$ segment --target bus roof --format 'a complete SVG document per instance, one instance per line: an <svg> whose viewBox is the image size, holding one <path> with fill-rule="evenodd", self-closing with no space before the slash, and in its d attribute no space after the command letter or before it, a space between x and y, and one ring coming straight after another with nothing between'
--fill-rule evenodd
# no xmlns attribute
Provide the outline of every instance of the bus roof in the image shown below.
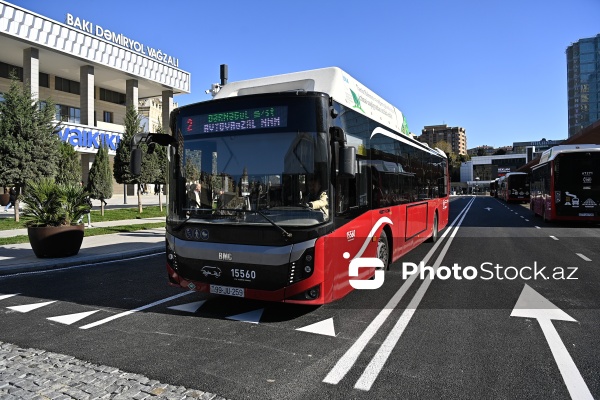
<svg viewBox="0 0 600 400"><path fill-rule="evenodd" d="M596 144L580 144L576 145L563 145L555 146L543 152L540 158L539 164L545 163L549 161L554 160L559 154L566 153L583 152L596 151L600 151L600 145Z"/></svg>
<svg viewBox="0 0 600 400"><path fill-rule="evenodd" d="M370 118L395 131L410 137L408 127L403 114L396 108L346 73L337 67L326 68L304 71L253 79L228 83L222 86L213 99L218 99L239 96L290 91L309 91L325 93L338 102L348 107L364 114Z"/></svg>

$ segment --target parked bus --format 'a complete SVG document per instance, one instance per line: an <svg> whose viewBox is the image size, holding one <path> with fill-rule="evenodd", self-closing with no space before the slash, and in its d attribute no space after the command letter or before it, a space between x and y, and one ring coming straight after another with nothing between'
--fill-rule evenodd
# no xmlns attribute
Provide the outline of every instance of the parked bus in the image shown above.
<svg viewBox="0 0 600 400"><path fill-rule="evenodd" d="M530 187L528 174L523 172L510 172L500 178L498 182L498 195L497 197L506 202L519 202L526 203L530 201Z"/></svg>
<svg viewBox="0 0 600 400"><path fill-rule="evenodd" d="M533 167L531 174L531 198L530 207L533 212L548 221L600 221L600 145L594 144L583 144L579 145L562 145L553 147L542 154L539 164Z"/></svg>
<svg viewBox="0 0 600 400"><path fill-rule="evenodd" d="M359 258L378 259L377 266L384 268L427 239L434 241L448 222L449 202L448 162L444 152L417 141L410 135L402 113L339 68L327 68L213 86L213 99L175 109L171 114L170 125L173 136L149 134L147 142L169 143L169 191L166 233L167 270L170 284L194 290L260 300L307 304L324 304L343 297L353 289L350 280L367 280L375 275L375 265L360 268L357 277L349 274L350 261ZM198 181L210 195L204 206L187 193L187 188Z"/></svg>

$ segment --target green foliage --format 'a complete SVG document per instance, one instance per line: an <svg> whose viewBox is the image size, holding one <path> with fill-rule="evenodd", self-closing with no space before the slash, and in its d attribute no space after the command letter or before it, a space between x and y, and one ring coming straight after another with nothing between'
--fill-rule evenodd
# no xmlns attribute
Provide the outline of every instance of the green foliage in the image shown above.
<svg viewBox="0 0 600 400"><path fill-rule="evenodd" d="M61 141L60 148L60 154L58 166L58 171L55 179L59 183L73 185L77 185L81 182L82 171L80 157L73 147L67 143Z"/></svg>
<svg viewBox="0 0 600 400"><path fill-rule="evenodd" d="M106 143L102 143L98 150L91 168L90 169L88 181L88 190L90 193L90 197L102 200L112 198L112 180L108 155L108 151Z"/></svg>
<svg viewBox="0 0 600 400"><path fill-rule="evenodd" d="M155 149L156 165L156 169L153 178L150 182L157 184L166 184L167 180L167 169L168 165L167 154L167 147L157 145ZM159 119L159 124L155 128L155 133L161 134L165 134L165 133Z"/></svg>
<svg viewBox="0 0 600 400"><path fill-rule="evenodd" d="M142 118L134 107L130 106L126 109L125 122L125 131L122 138L117 147L113 167L113 175L118 184L129 184L138 182L137 178L131 174L129 166L131 155L131 140L133 136L141 131L141 122Z"/></svg>
<svg viewBox="0 0 600 400"><path fill-rule="evenodd" d="M86 199L87 194L83 188L78 185L68 185L57 183L54 179L48 178L41 178L36 181L30 181L23 195L23 199L26 204L23 214L26 217L30 218L27 223L28 226L53 226L70 225L91 209Z"/></svg>
<svg viewBox="0 0 600 400"><path fill-rule="evenodd" d="M57 126L53 124L55 108L53 103L49 100L42 104L38 101L32 101L32 94L28 84L22 84L15 75L11 73L11 82L9 90L3 94L4 100L0 105L0 186L7 186L11 185L22 187L29 183L42 177L53 177L57 173L60 139L55 133Z"/></svg>

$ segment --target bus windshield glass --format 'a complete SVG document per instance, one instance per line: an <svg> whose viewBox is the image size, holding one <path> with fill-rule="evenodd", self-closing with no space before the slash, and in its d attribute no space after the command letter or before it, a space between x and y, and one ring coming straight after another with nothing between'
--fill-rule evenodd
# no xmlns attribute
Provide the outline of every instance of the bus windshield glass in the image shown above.
<svg viewBox="0 0 600 400"><path fill-rule="evenodd" d="M306 104L296 101L291 104L282 104L253 104L249 107L239 104L227 104L227 109L194 109L179 116L179 147L178 152L179 174L173 183L176 194L174 207L170 207L170 219L175 222L189 220L206 223L225 224L229 223L246 224L276 224L280 226L308 226L327 222L328 213L308 207L309 198L315 196L308 181L318 180L322 191L326 191L329 179L328 138L326 132L319 132L310 101ZM310 117L302 119L295 117L297 113Z"/></svg>

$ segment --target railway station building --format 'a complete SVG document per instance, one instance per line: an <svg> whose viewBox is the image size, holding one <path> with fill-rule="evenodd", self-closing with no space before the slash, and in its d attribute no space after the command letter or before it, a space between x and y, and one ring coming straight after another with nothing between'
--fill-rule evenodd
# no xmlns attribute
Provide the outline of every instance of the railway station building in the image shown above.
<svg viewBox="0 0 600 400"><path fill-rule="evenodd" d="M122 138L126 108L131 105L147 118L146 129L153 131L160 122L165 132L169 132L169 115L174 107L174 95L190 93L190 74L179 68L179 59L152 47L152 43L143 43L112 30L119 27L101 26L68 13L64 22L59 22L7 2L0 0L0 97L10 86L10 74L13 70L22 82L30 85L33 96L38 100L51 99L56 105L56 120L61 122L59 136L80 154L83 173L82 180L87 183L87 177L99 145L103 139L108 144L111 167L117 145ZM115 182L113 186L113 194L123 193L126 189Z"/></svg>

